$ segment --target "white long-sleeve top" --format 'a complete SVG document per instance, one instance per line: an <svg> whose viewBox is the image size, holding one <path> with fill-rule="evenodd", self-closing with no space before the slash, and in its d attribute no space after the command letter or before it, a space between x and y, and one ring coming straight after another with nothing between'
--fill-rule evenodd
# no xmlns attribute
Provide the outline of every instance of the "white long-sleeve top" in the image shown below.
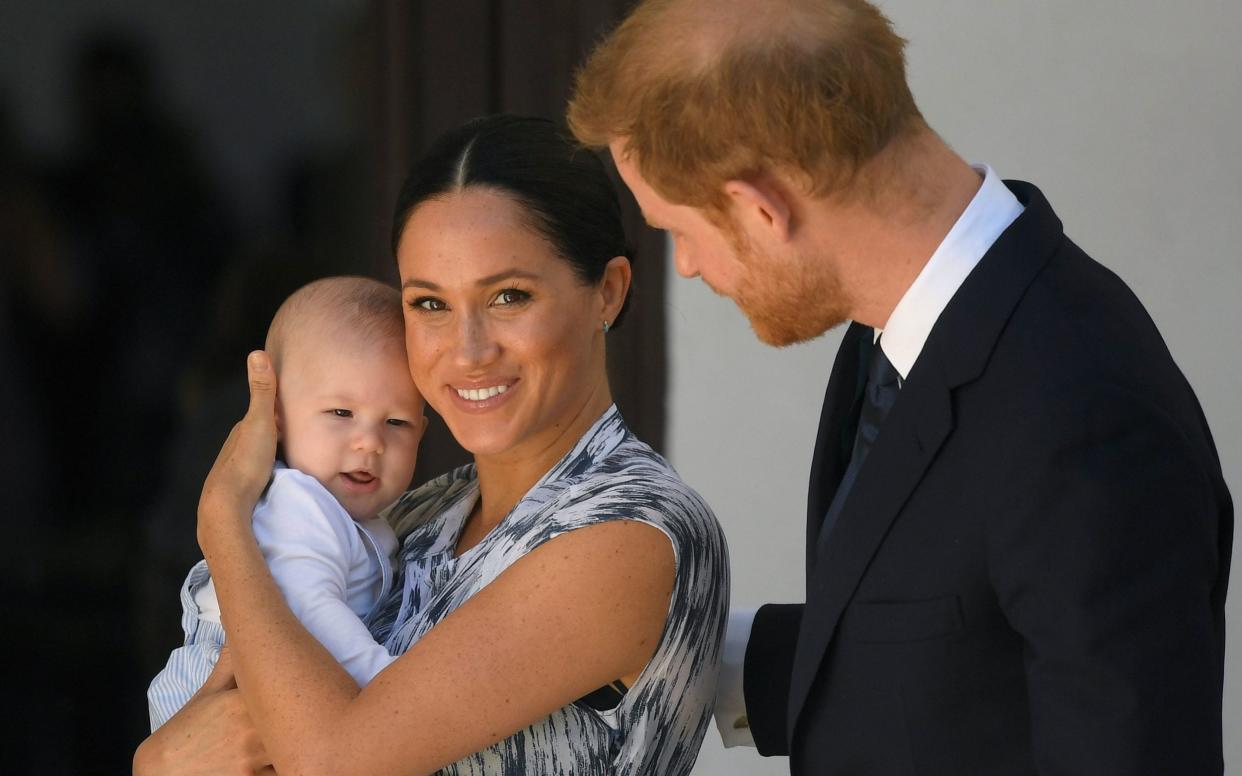
<svg viewBox="0 0 1242 776"><path fill-rule="evenodd" d="M371 635L363 621L392 586L392 560L397 544L394 532L383 518L355 522L333 496L313 477L278 464L268 488L253 513L253 531L271 572L295 616L362 686L395 659ZM173 715L206 680L224 642L217 597L205 561L200 561L190 572L182 588L184 646L173 651L165 668L153 680L147 694L153 730Z"/></svg>

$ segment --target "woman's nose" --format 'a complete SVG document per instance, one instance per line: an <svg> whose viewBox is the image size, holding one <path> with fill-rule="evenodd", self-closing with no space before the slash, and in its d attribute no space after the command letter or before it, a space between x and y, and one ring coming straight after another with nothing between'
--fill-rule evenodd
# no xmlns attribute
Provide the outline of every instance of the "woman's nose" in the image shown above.
<svg viewBox="0 0 1242 776"><path fill-rule="evenodd" d="M455 359L459 367L471 369L486 365L495 359L500 349L492 336L486 321L481 315L466 315L461 317L457 333L457 340L455 350Z"/></svg>

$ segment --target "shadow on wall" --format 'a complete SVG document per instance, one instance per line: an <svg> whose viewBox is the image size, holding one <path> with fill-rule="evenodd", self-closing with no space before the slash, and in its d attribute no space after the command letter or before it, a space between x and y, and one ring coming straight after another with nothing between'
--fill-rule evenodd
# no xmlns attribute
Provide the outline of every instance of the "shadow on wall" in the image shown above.
<svg viewBox="0 0 1242 776"><path fill-rule="evenodd" d="M0 399L7 410L0 464L5 540L0 546L0 588L17 658L7 661L6 689L21 707L11 715L6 772L124 773L148 726L143 689L180 640L178 587L199 552L194 537L194 511L203 478L222 440L245 407L244 353L261 345L271 314L289 292L314 277L373 269L354 247L364 245L369 167L363 139L339 148L294 147L280 176L286 181L275 219L249 226L231 204L247 197L222 187L187 119L161 89L162 71L150 44L121 26L88 33L72 51L71 87L65 97L73 122L71 147L57 158L40 158L28 150L11 107L0 92L0 374Z"/></svg>

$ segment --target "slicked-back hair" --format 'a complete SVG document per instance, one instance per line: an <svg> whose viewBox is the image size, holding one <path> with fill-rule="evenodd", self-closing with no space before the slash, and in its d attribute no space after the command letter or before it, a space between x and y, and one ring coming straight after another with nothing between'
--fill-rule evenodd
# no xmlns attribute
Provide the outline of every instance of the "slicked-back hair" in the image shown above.
<svg viewBox="0 0 1242 776"><path fill-rule="evenodd" d="M568 114L569 126L581 143L598 148L620 140L647 182L668 201L717 211L725 209L724 183L773 169L796 174L815 197L844 193L862 167L895 140L925 126L906 82L904 42L878 8L863 0L786 0L768 5L765 18L729 27L727 20L699 18L713 25L722 45L708 52L698 45L676 45L677 38L694 41L695 19L686 2L677 0L645 0L596 48L577 75ZM700 2L700 18L712 11Z"/></svg>
<svg viewBox="0 0 1242 776"><path fill-rule="evenodd" d="M412 168L399 193L394 216L391 243L394 256L412 212L419 204L473 187L489 188L513 199L525 213L529 223L573 269L584 286L600 283L609 260L620 255L633 259L626 242L617 193L596 153L579 146L552 122L544 119L506 115L479 117L441 136ZM619 324L628 305L628 300L612 326Z"/></svg>

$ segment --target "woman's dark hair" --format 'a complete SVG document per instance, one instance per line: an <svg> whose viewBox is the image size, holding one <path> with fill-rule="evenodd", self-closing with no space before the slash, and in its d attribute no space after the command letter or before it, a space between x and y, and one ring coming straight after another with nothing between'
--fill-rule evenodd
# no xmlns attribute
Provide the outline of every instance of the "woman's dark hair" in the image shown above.
<svg viewBox="0 0 1242 776"><path fill-rule="evenodd" d="M475 119L441 136L414 166L403 185L397 199L391 240L394 255L411 212L422 202L472 186L487 187L510 196L529 213L531 224L571 266L584 285L598 284L609 261L617 255L633 259L625 239L617 193L599 158L591 151L578 146L552 122L544 119L506 115L493 115ZM613 327L620 323L628 306L628 297L615 321L609 323Z"/></svg>

